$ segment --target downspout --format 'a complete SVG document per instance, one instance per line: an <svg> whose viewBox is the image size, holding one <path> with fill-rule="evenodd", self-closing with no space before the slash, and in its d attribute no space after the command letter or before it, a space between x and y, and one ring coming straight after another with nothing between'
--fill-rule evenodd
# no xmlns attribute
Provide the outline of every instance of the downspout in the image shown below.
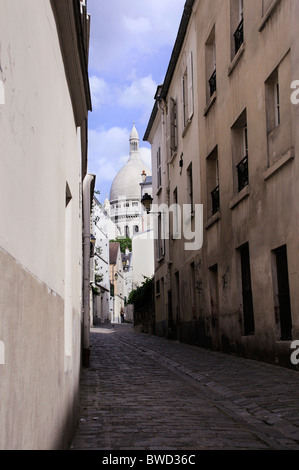
<svg viewBox="0 0 299 470"><path fill-rule="evenodd" d="M94 185L95 179L94 175L87 174L84 179L83 184L83 367L89 367L90 347L90 241L91 233L90 229L91 221L91 196L92 188Z"/></svg>

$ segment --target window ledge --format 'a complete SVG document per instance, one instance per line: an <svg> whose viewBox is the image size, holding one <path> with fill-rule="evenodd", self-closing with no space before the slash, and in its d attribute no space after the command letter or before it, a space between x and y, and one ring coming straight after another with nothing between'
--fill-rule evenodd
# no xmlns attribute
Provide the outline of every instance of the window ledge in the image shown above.
<svg viewBox="0 0 299 470"><path fill-rule="evenodd" d="M291 344L293 340L291 339L284 339L286 340L280 339L278 339L274 342L279 345L279 344L283 345L287 345Z"/></svg>
<svg viewBox="0 0 299 470"><path fill-rule="evenodd" d="M246 44L243 42L240 48L234 57L230 65L229 64L228 72L229 77L235 68L240 59L244 52L246 47Z"/></svg>
<svg viewBox="0 0 299 470"><path fill-rule="evenodd" d="M183 130L182 135L183 139L186 134L189 128L192 121L192 118L188 119L187 123Z"/></svg>
<svg viewBox="0 0 299 470"><path fill-rule="evenodd" d="M156 194L157 197L161 192L162 190L162 186L160 186L157 191Z"/></svg>
<svg viewBox="0 0 299 470"><path fill-rule="evenodd" d="M177 150L173 151L173 153L169 158L167 163L169 163L169 164L173 162L177 156Z"/></svg>
<svg viewBox="0 0 299 470"><path fill-rule="evenodd" d="M221 216L221 212L219 211L218 211L210 217L207 221L205 225L205 229L207 230L213 225L220 220Z"/></svg>
<svg viewBox="0 0 299 470"><path fill-rule="evenodd" d="M156 262L161 263L163 260L164 262L164 256L162 256L156 260L158 261Z"/></svg>
<svg viewBox="0 0 299 470"><path fill-rule="evenodd" d="M195 215L194 209L192 212L191 210L191 213L186 215L184 222L185 225L189 224L194 219Z"/></svg>
<svg viewBox="0 0 299 470"><path fill-rule="evenodd" d="M210 98L205 108L204 112L204 116L206 116L208 113L213 104L216 100L217 96L217 91L215 91Z"/></svg>
<svg viewBox="0 0 299 470"><path fill-rule="evenodd" d="M274 0L274 2L270 6L264 15L259 26L259 32L261 32L264 28L267 22L274 12L281 0Z"/></svg>
<svg viewBox="0 0 299 470"><path fill-rule="evenodd" d="M230 209L234 209L239 203L250 195L250 188L248 184L246 187L245 187L231 200L229 205Z"/></svg>
<svg viewBox="0 0 299 470"><path fill-rule="evenodd" d="M292 148L287 151L287 153L281 156L278 161L269 168L264 173L264 180L266 181L269 179L278 171L288 163L295 158L295 153L294 148Z"/></svg>

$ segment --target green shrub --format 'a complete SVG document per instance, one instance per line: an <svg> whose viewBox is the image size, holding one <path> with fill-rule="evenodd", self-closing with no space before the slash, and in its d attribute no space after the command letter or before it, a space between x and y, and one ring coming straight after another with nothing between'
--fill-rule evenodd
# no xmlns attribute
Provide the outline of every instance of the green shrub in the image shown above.
<svg viewBox="0 0 299 470"><path fill-rule="evenodd" d="M130 292L128 299L128 304L133 304L136 310L137 310L143 307L151 302L153 298L153 291L154 285L153 278L149 278L145 277L145 279L143 283L137 288Z"/></svg>

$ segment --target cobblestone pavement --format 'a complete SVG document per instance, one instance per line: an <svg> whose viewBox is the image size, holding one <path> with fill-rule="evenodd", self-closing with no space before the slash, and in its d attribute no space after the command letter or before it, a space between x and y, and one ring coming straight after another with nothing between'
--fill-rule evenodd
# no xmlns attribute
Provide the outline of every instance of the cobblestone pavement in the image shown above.
<svg viewBox="0 0 299 470"><path fill-rule="evenodd" d="M82 371L80 421L70 449L79 450L175 450L299 450L299 372L284 368L208 350L136 332L130 324L98 326L91 330L91 349L90 368Z"/></svg>

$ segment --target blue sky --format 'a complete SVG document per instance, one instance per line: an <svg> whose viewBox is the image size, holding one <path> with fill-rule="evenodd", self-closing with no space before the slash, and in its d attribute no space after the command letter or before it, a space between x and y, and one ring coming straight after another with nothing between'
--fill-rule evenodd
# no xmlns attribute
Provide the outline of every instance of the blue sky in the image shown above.
<svg viewBox="0 0 299 470"><path fill-rule="evenodd" d="M88 12L91 16L91 30L89 64L89 74L93 106L93 110L89 115L89 172L96 175L96 189L100 192L99 199L102 203L110 191L111 183L117 173L129 158L129 136L134 121L140 137L141 157L147 166L151 168L150 146L143 139L154 102L154 96L158 85L163 83L183 12L185 0L87 0Z"/></svg>

